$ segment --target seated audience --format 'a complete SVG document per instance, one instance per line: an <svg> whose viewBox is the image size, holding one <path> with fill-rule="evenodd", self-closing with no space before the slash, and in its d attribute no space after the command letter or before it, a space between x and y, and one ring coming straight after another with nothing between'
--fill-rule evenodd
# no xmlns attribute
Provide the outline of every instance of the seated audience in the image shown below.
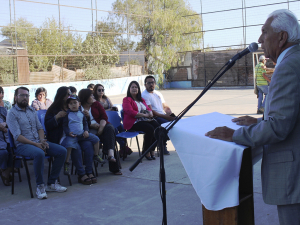
<svg viewBox="0 0 300 225"><path fill-rule="evenodd" d="M10 186L10 173L12 170L12 155L8 143L7 145L8 137L8 133L6 122L7 113L7 109L1 106L0 107L0 156L0 173L2 181L5 186Z"/></svg>
<svg viewBox="0 0 300 225"><path fill-rule="evenodd" d="M16 147L16 154L33 158L33 164L37 187L36 195L38 199L44 199L48 197L46 191L64 192L68 189L59 184L57 180L66 157L66 149L59 145L50 142L45 139L44 131L40 122L34 109L28 105L29 99L29 90L25 87L18 87L15 91L13 108L8 112L7 119L7 124L13 136ZM45 188L43 177L44 171L44 164L45 154L55 157L54 158L52 169Z"/></svg>
<svg viewBox="0 0 300 225"><path fill-rule="evenodd" d="M95 100L99 102L103 107L106 111L118 111L118 108L113 106L113 105L110 99L105 95L105 91L104 86L100 84L96 84L93 91L94 96Z"/></svg>
<svg viewBox="0 0 300 225"><path fill-rule="evenodd" d="M71 86L69 86L69 90L70 89L72 95L77 95L77 89L75 87Z"/></svg>
<svg viewBox="0 0 300 225"><path fill-rule="evenodd" d="M62 142L65 137L63 129L63 119L67 114L67 110L68 110L67 106L66 101L71 94L70 89L65 86L58 88L53 104L49 108L45 116L45 125L47 132L47 139L52 142L58 144L62 143ZM79 144L76 149L72 149L71 156L72 161L76 168L78 176L78 182L83 184L88 185L97 180L92 174L93 168L92 169L93 157L93 145L88 141L84 141ZM84 151L85 170L83 167L82 160L82 152L80 151ZM65 170L69 169L69 167L63 169Z"/></svg>
<svg viewBox="0 0 300 225"><path fill-rule="evenodd" d="M158 122L153 119L153 114L151 109L147 105L145 101L141 96L141 91L138 82L132 81L129 85L127 92L127 96L123 100L123 107L124 117L123 124L125 129L129 130L142 131L146 134L144 136L143 149L143 153L155 142L154 131L159 125ZM155 155L154 153L155 149L155 145L151 150L151 155L149 152L145 157L146 159L151 160L155 160Z"/></svg>
<svg viewBox="0 0 300 225"><path fill-rule="evenodd" d="M101 163L99 155L99 138L95 135L89 133L88 125L87 120L82 111L79 111L79 105L80 105L78 97L75 95L71 95L66 102L69 108L66 115L63 119L63 127L66 137L62 143L63 146L67 148L67 155L65 164L64 168L67 168L69 164L69 157L72 150L77 148L78 144L84 141L88 141L93 144L94 154L93 160ZM64 172L66 176L69 174L69 170L65 170Z"/></svg>
<svg viewBox="0 0 300 225"><path fill-rule="evenodd" d="M106 111L118 111L118 108L113 106L113 105L110 99L106 96L104 92L105 92L104 86L100 84L96 84L93 91L94 96L95 100L99 102L103 107ZM120 157L124 156L122 154L129 155L133 152L132 151L127 145L127 140L124 138L118 138L117 140L120 146ZM115 130L116 133L123 132L124 130L123 126L122 126L115 128Z"/></svg>
<svg viewBox="0 0 300 225"><path fill-rule="evenodd" d="M93 91L95 85L92 83L88 85L87 88L88 89L92 90Z"/></svg>
<svg viewBox="0 0 300 225"><path fill-rule="evenodd" d="M79 93L79 97L84 115L86 116L89 122L90 126L90 132L96 134L100 139L103 145L103 153L108 155L109 166L109 170L116 175L122 175L121 171L120 171L118 159L116 158L115 145L116 144L115 139L115 134L114 127L109 123L107 119L108 119L104 109L101 104L94 99L93 92L88 89L82 89Z"/></svg>
<svg viewBox="0 0 300 225"><path fill-rule="evenodd" d="M4 96L4 91L2 87L0 85L0 106L6 108L8 110L12 109L10 108L12 107L10 102L5 100L3 100Z"/></svg>
<svg viewBox="0 0 300 225"><path fill-rule="evenodd" d="M47 110L50 106L52 103L53 102L49 99L47 99L47 91L44 87L40 87L36 90L35 95L36 99L34 100L33 100L31 105L36 111L41 110Z"/></svg>

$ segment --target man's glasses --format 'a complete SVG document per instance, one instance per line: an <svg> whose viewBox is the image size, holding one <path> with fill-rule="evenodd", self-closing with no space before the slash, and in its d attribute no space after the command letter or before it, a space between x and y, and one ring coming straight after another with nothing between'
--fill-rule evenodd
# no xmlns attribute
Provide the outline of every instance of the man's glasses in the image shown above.
<svg viewBox="0 0 300 225"><path fill-rule="evenodd" d="M155 84L154 80L153 82L148 82L145 84L150 85Z"/></svg>
<svg viewBox="0 0 300 225"><path fill-rule="evenodd" d="M98 92L104 92L105 89L97 89Z"/></svg>
<svg viewBox="0 0 300 225"><path fill-rule="evenodd" d="M29 98L31 96L28 94L19 94L17 95L23 98Z"/></svg>

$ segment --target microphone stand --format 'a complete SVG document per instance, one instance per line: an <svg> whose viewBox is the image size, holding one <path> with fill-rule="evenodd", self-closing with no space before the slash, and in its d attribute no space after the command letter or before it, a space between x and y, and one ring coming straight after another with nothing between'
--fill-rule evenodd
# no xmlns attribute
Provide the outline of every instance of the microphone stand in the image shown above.
<svg viewBox="0 0 300 225"><path fill-rule="evenodd" d="M203 90L195 100L189 105L172 121L165 127L160 126L155 129L155 134L156 140L141 156L129 169L132 172L138 165L146 154L150 152L150 149L156 145L157 145L160 155L160 182L159 180L160 184L161 182L160 191L163 207L163 219L162 223L163 225L167 225L167 221L166 198L166 191L165 186L166 180L164 164L164 156L165 144L168 139L168 134L169 130L173 128L173 127L196 103L215 83L218 79L234 65L236 61L229 60L218 72L212 80L212 81L207 84ZM220 74L218 73L226 66L227 66Z"/></svg>

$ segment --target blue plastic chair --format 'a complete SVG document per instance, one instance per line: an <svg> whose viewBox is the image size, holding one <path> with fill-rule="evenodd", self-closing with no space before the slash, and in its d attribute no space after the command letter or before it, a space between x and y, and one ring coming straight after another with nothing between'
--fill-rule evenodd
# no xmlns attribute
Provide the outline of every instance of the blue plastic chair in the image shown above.
<svg viewBox="0 0 300 225"><path fill-rule="evenodd" d="M121 123L121 118L119 116L118 112L114 111L106 111L106 113L108 117L108 121L115 127L120 127L118 126L122 125ZM136 137L137 144L139 153L139 157L141 154L138 140L137 136L141 133L137 131L124 131L126 132L121 132L115 136L118 138L132 138ZM123 118L123 110L121 110L121 114ZM125 158L125 154L123 154L123 161Z"/></svg>
<svg viewBox="0 0 300 225"><path fill-rule="evenodd" d="M28 182L31 198L33 198L32 185L31 187L30 174L28 168L27 161L32 160L34 159L30 157L20 156L22 155L16 155L15 152L16 146L15 146L13 137L9 129L8 130L8 135L10 146L12 150L13 156L13 167L14 169L16 159L17 160L23 160L26 172ZM45 156L46 160L47 158L49 162L48 174L48 178L50 175L51 165L52 161L52 157L49 156ZM11 191L13 195L14 193L14 170L12 170L12 187Z"/></svg>

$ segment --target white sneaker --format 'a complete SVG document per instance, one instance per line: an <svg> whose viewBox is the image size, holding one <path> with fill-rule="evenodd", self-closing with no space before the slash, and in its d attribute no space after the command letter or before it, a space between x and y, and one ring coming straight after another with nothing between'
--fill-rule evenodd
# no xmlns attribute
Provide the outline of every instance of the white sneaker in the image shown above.
<svg viewBox="0 0 300 225"><path fill-rule="evenodd" d="M47 199L47 195L45 189L44 184L41 184L37 186L37 189L36 194L38 199Z"/></svg>
<svg viewBox="0 0 300 225"><path fill-rule="evenodd" d="M60 185L57 180L56 180L54 184L48 185L46 187L46 191L55 192L63 192L67 191L67 188Z"/></svg>

